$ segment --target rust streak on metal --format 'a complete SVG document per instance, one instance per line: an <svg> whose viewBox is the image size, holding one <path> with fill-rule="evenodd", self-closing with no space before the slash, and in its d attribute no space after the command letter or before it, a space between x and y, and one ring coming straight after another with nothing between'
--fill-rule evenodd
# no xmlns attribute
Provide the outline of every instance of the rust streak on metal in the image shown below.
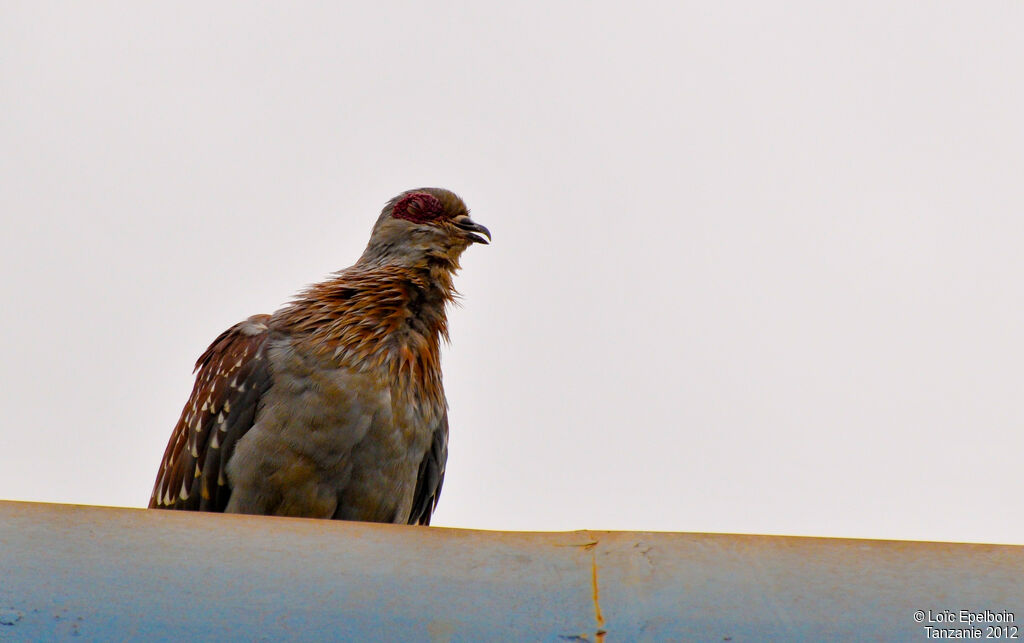
<svg viewBox="0 0 1024 643"><path fill-rule="evenodd" d="M588 547L591 552L592 558L591 573L593 601L594 605L597 628L595 632L595 639L597 643L603 643L607 632L605 628L605 622L600 605L598 571L598 567L596 561L596 548L597 542L595 541L592 546Z"/></svg>

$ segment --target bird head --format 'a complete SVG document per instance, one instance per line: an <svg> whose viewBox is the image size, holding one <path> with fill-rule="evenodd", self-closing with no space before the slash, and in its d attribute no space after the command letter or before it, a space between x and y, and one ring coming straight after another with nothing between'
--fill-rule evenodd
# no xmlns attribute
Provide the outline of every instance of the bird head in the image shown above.
<svg viewBox="0 0 1024 643"><path fill-rule="evenodd" d="M473 221L465 204L460 197L448 190L440 188L417 188L398 195L387 203L375 225L369 242L360 261L376 264L394 264L412 267L442 265L453 271L458 268L458 260L464 250L474 243L487 244L491 236L487 228Z"/></svg>

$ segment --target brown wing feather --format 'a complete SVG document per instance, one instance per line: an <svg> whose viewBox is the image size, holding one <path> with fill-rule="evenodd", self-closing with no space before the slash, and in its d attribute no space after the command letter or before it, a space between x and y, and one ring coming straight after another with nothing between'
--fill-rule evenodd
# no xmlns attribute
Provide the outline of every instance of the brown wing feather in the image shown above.
<svg viewBox="0 0 1024 643"><path fill-rule="evenodd" d="M270 385L270 372L265 353L269 315L256 315L222 333L196 362L196 383L168 443L148 507L223 512L231 492L223 469L238 440L253 425L260 398Z"/></svg>
<svg viewBox="0 0 1024 643"><path fill-rule="evenodd" d="M443 483L447 456L448 428L447 412L445 412L440 422L434 431L430 448L421 463L419 468L413 501L413 506L409 517L408 524L430 525L431 516L437 505Z"/></svg>

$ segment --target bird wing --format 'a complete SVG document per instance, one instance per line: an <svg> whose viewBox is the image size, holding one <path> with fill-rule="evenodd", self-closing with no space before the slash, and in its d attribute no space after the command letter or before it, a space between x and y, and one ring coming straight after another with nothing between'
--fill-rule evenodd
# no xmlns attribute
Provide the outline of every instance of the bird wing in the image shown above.
<svg viewBox="0 0 1024 643"><path fill-rule="evenodd" d="M149 508L178 509L223 512L231 492L225 476L225 466L232 454L238 440L253 426L260 399L270 386L271 374L265 353L269 332L267 324L270 315L255 315L222 333L199 358L195 367L197 374L194 388L168 443L151 497Z"/></svg>
<svg viewBox="0 0 1024 643"><path fill-rule="evenodd" d="M420 465L413 500L413 504L408 523L412 524L429 525L432 513L436 507L440 495L444 477L447 456L448 426L447 410L445 412L433 433L430 447Z"/></svg>

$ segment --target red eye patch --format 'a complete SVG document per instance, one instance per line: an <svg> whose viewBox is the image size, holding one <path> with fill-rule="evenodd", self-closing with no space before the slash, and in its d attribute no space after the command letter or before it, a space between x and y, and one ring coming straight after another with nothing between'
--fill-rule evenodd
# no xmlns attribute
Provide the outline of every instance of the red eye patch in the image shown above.
<svg viewBox="0 0 1024 643"><path fill-rule="evenodd" d="M437 219L442 216L444 210L440 200L430 194L422 192L414 192L406 195L397 202L392 211L392 217L408 220L417 223L421 223Z"/></svg>

